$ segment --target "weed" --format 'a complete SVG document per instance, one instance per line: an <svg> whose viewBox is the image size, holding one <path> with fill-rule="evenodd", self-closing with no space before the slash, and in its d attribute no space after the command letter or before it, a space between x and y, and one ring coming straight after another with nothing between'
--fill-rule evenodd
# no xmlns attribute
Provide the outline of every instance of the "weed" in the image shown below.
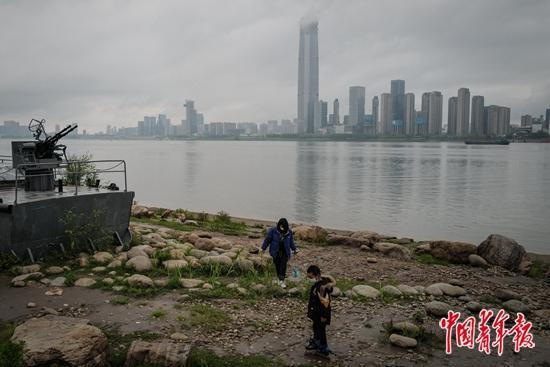
<svg viewBox="0 0 550 367"><path fill-rule="evenodd" d="M166 317L167 312L165 310L161 309L156 309L158 310L155 310L149 315L153 318L162 318Z"/></svg>
<svg viewBox="0 0 550 367"><path fill-rule="evenodd" d="M544 278L546 272L548 268L548 265L545 266L541 261L534 261L528 274L526 274L530 277L535 278Z"/></svg>
<svg viewBox="0 0 550 367"><path fill-rule="evenodd" d="M0 367L23 367L23 348L21 344L13 343L10 339L15 329L15 325L11 324L7 324L3 325L0 324Z"/></svg>
<svg viewBox="0 0 550 367"><path fill-rule="evenodd" d="M258 355L243 356L231 355L220 357L210 351L205 349L193 348L190 353L187 363L187 367L284 367L285 365L280 359L270 359L264 356Z"/></svg>
<svg viewBox="0 0 550 367"><path fill-rule="evenodd" d="M161 335L147 332L138 332L130 334L120 334L117 328L108 327L101 329L108 338L109 354L109 365L112 367L124 367L128 348L133 341L139 339L146 341L151 341L159 339Z"/></svg>
<svg viewBox="0 0 550 367"><path fill-rule="evenodd" d="M447 266L451 265L447 261L433 257L431 254L416 254L415 257L418 262L429 265L442 265Z"/></svg>
<svg viewBox="0 0 550 367"><path fill-rule="evenodd" d="M208 330L219 330L224 328L231 320L229 316L223 311L219 309L213 307L209 305L201 304L197 304L190 307L190 317L189 324L192 326L196 326L204 328Z"/></svg>
<svg viewBox="0 0 550 367"><path fill-rule="evenodd" d="M119 296L116 296L111 299L110 303L116 305L125 305L129 303L129 298L125 296Z"/></svg>

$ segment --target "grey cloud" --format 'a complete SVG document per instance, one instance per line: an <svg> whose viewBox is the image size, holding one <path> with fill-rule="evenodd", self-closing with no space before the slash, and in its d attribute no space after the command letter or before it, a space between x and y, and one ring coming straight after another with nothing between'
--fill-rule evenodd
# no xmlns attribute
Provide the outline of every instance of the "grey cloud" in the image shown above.
<svg viewBox="0 0 550 367"><path fill-rule="evenodd" d="M191 97L209 121L256 121L295 117L299 19L316 17L319 22L320 70L320 95L325 100L339 99L346 106L349 85L366 85L368 98L389 90L389 79L405 78L407 90L418 94L428 90L441 90L446 99L462 86L469 87L472 94L486 95L486 102L511 106L513 122L523 113L540 114L550 103L550 57L548 17L550 2L542 0L418 1L279 1L257 0L217 1L173 1L153 2L143 1L37 1L0 2L0 120L15 119L24 122L33 117L44 117L53 122L76 121L89 130L102 130L106 124L133 125L144 115L166 113L177 123L184 117L182 102Z"/></svg>

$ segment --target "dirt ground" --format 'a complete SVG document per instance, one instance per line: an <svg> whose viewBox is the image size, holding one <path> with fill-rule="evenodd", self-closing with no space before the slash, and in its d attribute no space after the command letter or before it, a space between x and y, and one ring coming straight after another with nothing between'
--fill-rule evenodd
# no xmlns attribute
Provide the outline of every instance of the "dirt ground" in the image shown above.
<svg viewBox="0 0 550 367"><path fill-rule="evenodd" d="M86 318L99 327L116 329L118 333L153 332L169 338L175 331L184 334L187 342L206 347L220 354L260 354L281 359L289 365L306 364L341 366L411 366L416 365L439 366L548 366L550 359L550 328L549 311L544 315L530 313L527 320L534 321L535 349L522 349L518 354L513 353L511 342L506 344L504 356L485 355L475 350L454 348L453 355L446 356L442 342L445 333L438 327L438 319L424 315L423 326L430 338L414 349L404 349L388 344L384 323L411 320L422 310L429 297L388 302L353 300L344 296L333 299L333 322L328 328L328 341L334 353L329 362L304 354L304 345L311 334L311 325L306 316L306 300L288 296L263 298L252 301L244 299L218 299L202 300L184 296L187 291L180 289L170 290L150 298L130 298L128 304L113 304L114 292L78 287L64 287L62 296L48 296L44 294L48 287L37 282L22 288L10 287L11 276L0 276L0 321L5 322L20 322L32 316L46 312ZM439 282L460 283L470 297L484 306L499 308L499 303L490 303L492 292L498 287L514 291L522 295L522 301L533 311L550 309L550 285L547 280L530 278L496 268L483 269L462 265L426 265L413 260L404 261L385 257L377 253L365 252L357 248L302 245L300 253L289 262L289 273L296 267L302 274L311 263L319 265L324 272L346 281L390 284L427 285ZM186 318L190 307L197 304L207 304L224 312L231 320L220 330L190 325L180 321ZM448 303L456 310L465 312L464 301L445 296L437 299ZM261 239L242 236L231 240L259 245ZM163 317L151 317L155 310L163 310ZM35 302L37 307L27 308L28 302Z"/></svg>

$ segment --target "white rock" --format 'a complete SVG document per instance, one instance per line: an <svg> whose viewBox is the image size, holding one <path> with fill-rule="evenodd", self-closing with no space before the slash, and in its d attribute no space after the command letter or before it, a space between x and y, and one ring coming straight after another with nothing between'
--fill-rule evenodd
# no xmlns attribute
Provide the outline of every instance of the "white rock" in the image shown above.
<svg viewBox="0 0 550 367"><path fill-rule="evenodd" d="M366 285L357 285L352 288L352 291L356 294L360 296L369 298L374 299L379 297L380 296L380 292L376 289L370 286Z"/></svg>
<svg viewBox="0 0 550 367"><path fill-rule="evenodd" d="M84 278L80 278L75 281L74 285L80 287L90 287L94 285L95 285L96 281L94 279L85 277Z"/></svg>

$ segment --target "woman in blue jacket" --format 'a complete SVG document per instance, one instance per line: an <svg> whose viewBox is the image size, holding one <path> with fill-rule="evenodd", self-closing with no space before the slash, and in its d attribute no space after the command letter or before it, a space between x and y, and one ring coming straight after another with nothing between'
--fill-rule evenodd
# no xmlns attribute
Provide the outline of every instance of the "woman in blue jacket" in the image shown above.
<svg viewBox="0 0 550 367"><path fill-rule="evenodd" d="M269 229L263 242L262 247L263 253L269 246L269 252L274 262L279 280L278 284L283 288L287 288L284 280L286 276L286 269L288 260L291 258L291 251L295 254L297 253L297 249L293 239L292 231L290 230L288 222L286 218L281 218L278 222L276 227Z"/></svg>

